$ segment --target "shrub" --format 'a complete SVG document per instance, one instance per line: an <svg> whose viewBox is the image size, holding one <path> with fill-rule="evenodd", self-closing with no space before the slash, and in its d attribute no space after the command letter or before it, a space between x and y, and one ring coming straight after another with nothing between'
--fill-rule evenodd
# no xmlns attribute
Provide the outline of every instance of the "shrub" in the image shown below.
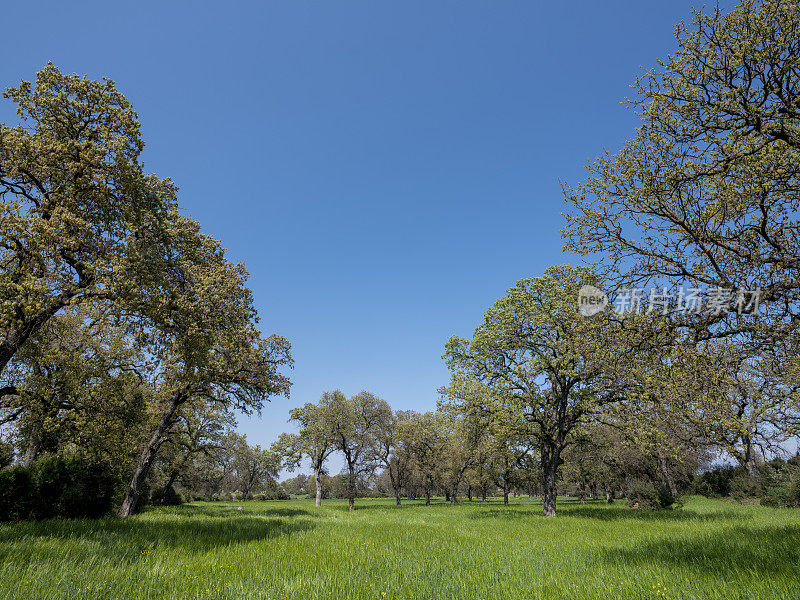
<svg viewBox="0 0 800 600"><path fill-rule="evenodd" d="M120 482L109 466L92 462L73 456L47 456L34 462L30 470L32 485L32 502L34 506L34 518L39 519L56 517L67 518L97 518L110 512L114 498Z"/></svg>
<svg viewBox="0 0 800 600"><path fill-rule="evenodd" d="M771 461L761 468L761 485L762 491L760 500L762 505L778 507L800 507L800 465L795 458L785 461L778 459Z"/></svg>
<svg viewBox="0 0 800 600"><path fill-rule="evenodd" d="M179 492L177 492L173 486L167 486L167 487L156 489L151 496L151 502L154 505L169 506L176 506L184 503L184 496Z"/></svg>
<svg viewBox="0 0 800 600"><path fill-rule="evenodd" d="M677 500L667 486L658 484L648 480L640 479L635 479L630 482L627 496L629 506L644 509L654 510L669 509L675 504Z"/></svg>
<svg viewBox="0 0 800 600"><path fill-rule="evenodd" d="M731 480L738 475L744 473L744 470L738 467L728 466L720 466L701 474L697 479L695 483L695 493L701 494L707 497L726 497L731 495Z"/></svg>
<svg viewBox="0 0 800 600"><path fill-rule="evenodd" d="M38 459L28 468L19 466L0 471L0 520L43 519L56 517L67 518L98 517L110 512L120 482L108 466L89 462L77 457L48 456Z"/></svg>
<svg viewBox="0 0 800 600"><path fill-rule="evenodd" d="M31 508L31 482L29 469L17 466L0 470L0 521L12 521L30 518Z"/></svg>
<svg viewBox="0 0 800 600"><path fill-rule="evenodd" d="M738 472L729 482L729 495L735 499L740 500L759 497L759 489L758 482L745 472Z"/></svg>

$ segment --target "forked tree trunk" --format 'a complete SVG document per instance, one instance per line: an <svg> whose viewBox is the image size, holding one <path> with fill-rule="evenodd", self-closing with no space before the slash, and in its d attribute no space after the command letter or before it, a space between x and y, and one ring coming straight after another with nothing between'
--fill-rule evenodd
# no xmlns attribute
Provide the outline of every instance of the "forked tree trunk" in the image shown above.
<svg viewBox="0 0 800 600"><path fill-rule="evenodd" d="M140 497L142 485L156 456L157 452L164 440L166 433L172 425L172 420L177 409L186 398L185 393L176 391L172 395L170 401L163 414L158 426L143 450L131 481L125 498L119 511L119 516L125 518L132 514Z"/></svg>

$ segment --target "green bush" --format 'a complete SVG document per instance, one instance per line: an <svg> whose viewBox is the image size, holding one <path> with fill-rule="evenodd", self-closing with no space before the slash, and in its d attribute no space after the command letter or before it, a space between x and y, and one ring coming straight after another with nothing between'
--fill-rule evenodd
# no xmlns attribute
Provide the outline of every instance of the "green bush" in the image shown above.
<svg viewBox="0 0 800 600"><path fill-rule="evenodd" d="M182 494L176 491L173 486L168 486L154 491L151 496L151 502L153 505L172 506L176 506L184 503L184 498Z"/></svg>
<svg viewBox="0 0 800 600"><path fill-rule="evenodd" d="M634 479L629 484L627 496L629 506L642 509L655 510L670 509L678 501L667 486L655 483L651 481L642 479Z"/></svg>
<svg viewBox="0 0 800 600"><path fill-rule="evenodd" d="M0 520L43 519L58 517L63 518L96 518L110 512L116 492L119 486L119 480L108 466L89 462L77 457L47 456L36 460L29 469L20 466L0 471Z"/></svg>
<svg viewBox="0 0 800 600"><path fill-rule="evenodd" d="M30 518L31 514L31 480L29 470L23 467L13 467L0 470L0 521L12 521Z"/></svg>
<svg viewBox="0 0 800 600"><path fill-rule="evenodd" d="M727 497L731 495L731 481L736 477L744 473L744 469L739 467L727 466L721 466L705 472L700 475L695 482L694 492L709 497Z"/></svg>
<svg viewBox="0 0 800 600"><path fill-rule="evenodd" d="M759 483L744 471L740 471L730 480L729 487L729 494L733 499L742 500L756 498L759 494Z"/></svg>
<svg viewBox="0 0 800 600"><path fill-rule="evenodd" d="M796 457L787 461L776 459L763 466L761 470L761 493L760 502L764 505L778 507L800 507L800 460Z"/></svg>

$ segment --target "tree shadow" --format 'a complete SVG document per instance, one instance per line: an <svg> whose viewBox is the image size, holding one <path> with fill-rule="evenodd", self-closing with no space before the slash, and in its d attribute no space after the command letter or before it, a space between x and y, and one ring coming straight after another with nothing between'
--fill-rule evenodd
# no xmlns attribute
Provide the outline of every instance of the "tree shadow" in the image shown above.
<svg viewBox="0 0 800 600"><path fill-rule="evenodd" d="M578 505L568 506L558 514L565 516L592 519L604 521L628 520L668 522L673 521L743 521L752 519L752 514L723 510L717 510L710 512L697 512L691 509L679 508L671 510L653 510L635 509L619 506Z"/></svg>
<svg viewBox="0 0 800 600"><path fill-rule="evenodd" d="M490 519L511 520L535 518L542 517L542 507L524 507L509 505L509 506L485 508L480 507L469 515L469 518L476 519Z"/></svg>
<svg viewBox="0 0 800 600"><path fill-rule="evenodd" d="M800 525L780 526L735 526L710 535L697 534L693 537L652 541L618 550L605 550L599 559L602 563L625 564L637 566L644 564L657 564L662 568L685 567L701 575L709 573L723 574L734 570L785 577L795 582L800 582Z"/></svg>
<svg viewBox="0 0 800 600"><path fill-rule="evenodd" d="M279 508L260 508L256 506L249 506L245 503L241 505L243 510L239 510L237 506L203 505L189 504L178 507L148 509L145 514L159 512L189 517L198 516L217 519L228 519L234 517L250 516L271 517L285 517L314 516L310 512L304 509L283 507Z"/></svg>
<svg viewBox="0 0 800 600"><path fill-rule="evenodd" d="M432 499L430 504L427 508L423 501L405 501L399 506L393 503L365 504L356 503L355 507L357 511L389 511L413 509L422 509L439 506L449 506L449 502L442 500L436 500ZM347 510L347 504L344 505L344 510Z"/></svg>
<svg viewBox="0 0 800 600"><path fill-rule="evenodd" d="M76 562L100 554L128 564L141 560L150 552L166 549L184 554L202 554L217 548L286 536L313 529L315 524L307 519L272 518L242 514L238 512L235 518L212 518L199 514L193 516L167 513L157 520L135 517L126 519L108 518L96 520L51 520L39 522L21 522L8 527L0 527L0 562L18 553L30 557L34 554L39 560L64 559L58 549L63 544L51 543L69 540Z"/></svg>
<svg viewBox="0 0 800 600"><path fill-rule="evenodd" d="M654 522L675 522L696 521L700 522L727 521L745 521L753 518L751 514L722 510L707 512L698 512L681 508L673 510L654 511L633 509L598 501L595 505L566 502L558 502L558 518L579 518L603 521L632 520ZM511 505L505 506L479 507L468 516L473 519L490 519L511 520L543 518L541 504Z"/></svg>

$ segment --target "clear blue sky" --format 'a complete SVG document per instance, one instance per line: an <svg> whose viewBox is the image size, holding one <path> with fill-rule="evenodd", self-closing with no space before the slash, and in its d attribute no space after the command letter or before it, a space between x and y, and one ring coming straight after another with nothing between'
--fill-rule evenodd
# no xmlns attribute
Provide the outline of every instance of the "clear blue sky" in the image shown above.
<svg viewBox="0 0 800 600"><path fill-rule="evenodd" d="M113 78L139 112L147 145L143 159L148 170L174 179L181 188L181 205L248 267L264 330L290 338L296 362L292 397L268 403L261 418L241 421L250 441L266 444L286 429L287 410L336 387L348 394L367 388L401 409L433 409L437 388L449 379L440 357L449 334L470 335L486 308L519 278L538 275L551 264L576 261L560 251L563 201L558 180L581 180L587 160L629 138L636 123L631 112L620 104L640 66L648 67L674 49L673 24L689 16L689 2L639 1L514 2L498 1L363 1L163 2L9 2L3 6L1 87L31 78L50 59L64 71ZM8 101L0 102L0 121L14 120Z"/></svg>

